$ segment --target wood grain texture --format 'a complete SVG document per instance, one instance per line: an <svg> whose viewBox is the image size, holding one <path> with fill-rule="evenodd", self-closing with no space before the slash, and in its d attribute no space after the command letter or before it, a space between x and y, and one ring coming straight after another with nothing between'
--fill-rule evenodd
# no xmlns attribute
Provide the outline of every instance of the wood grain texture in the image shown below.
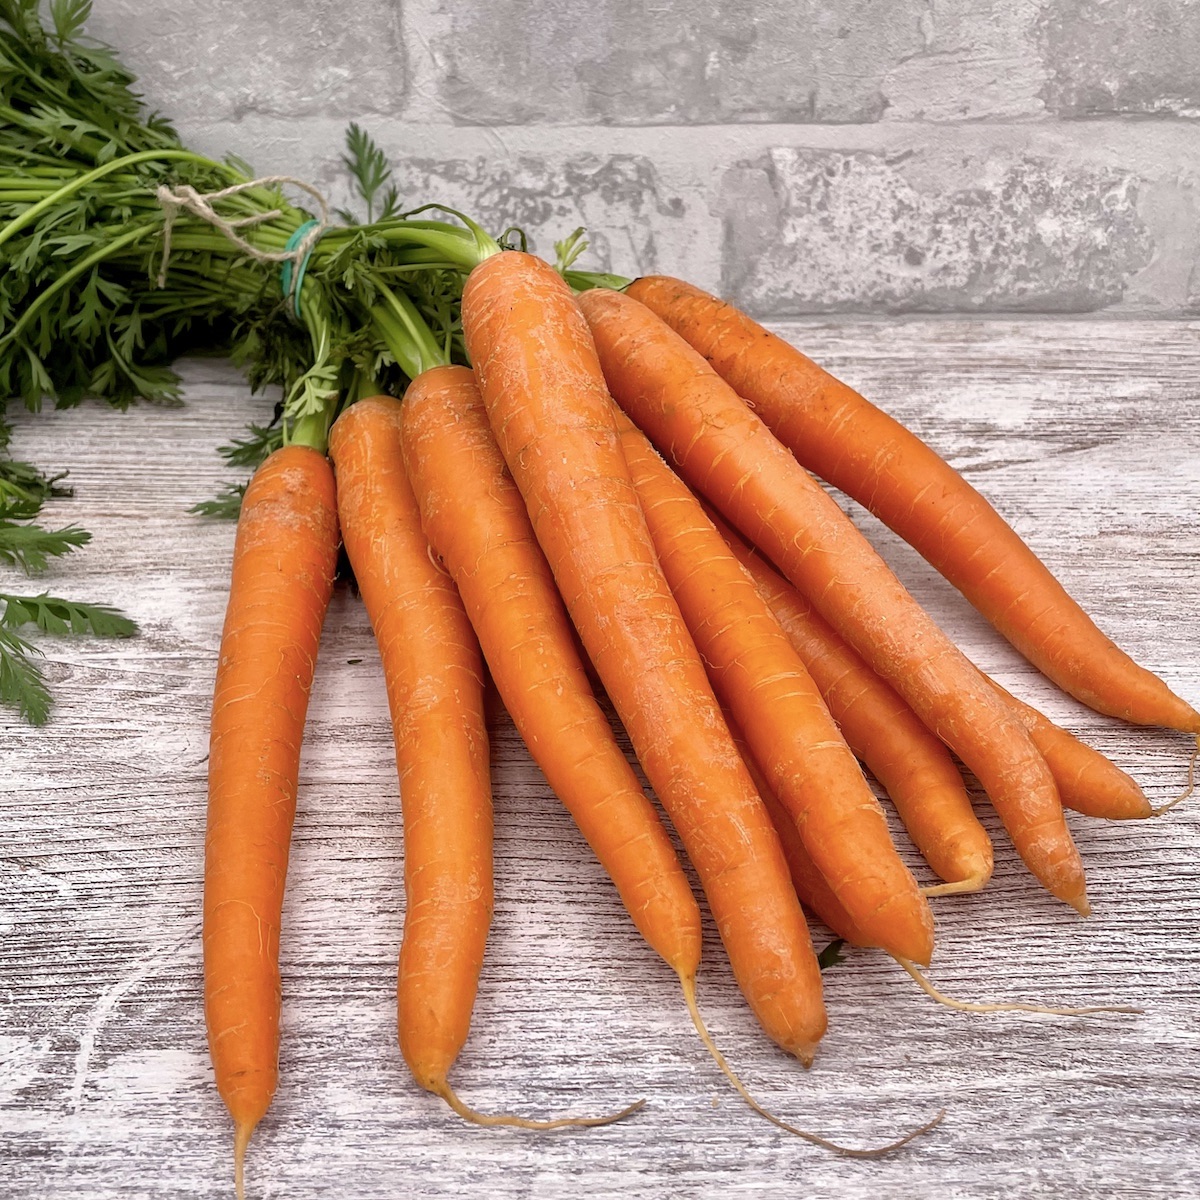
<svg viewBox="0 0 1200 1200"><path fill-rule="evenodd" d="M948 1107L942 1128L880 1163L839 1160L777 1132L738 1103L696 1041L670 973L646 947L496 703L492 709L498 903L472 1034L453 1079L469 1103L535 1114L595 1113L646 1095L647 1110L616 1128L540 1135L465 1127L409 1080L395 1043L394 972L403 912L403 842L383 682L362 605L342 585L334 597L313 693L284 918L282 1084L249 1153L248 1190L255 1197L692 1197L1165 1197L1199 1192L1200 800L1156 822L1117 826L1069 816L1088 869L1095 915L1085 923L1037 889L986 811L997 845L996 879L982 896L939 899L934 979L953 995L1082 1004L1140 1002L1146 1015L1059 1020L1029 1015L965 1016L934 1007L890 962L863 951L825 975L831 1029L809 1074L762 1036L737 992L710 923L700 999L720 1043L762 1100L796 1122L852 1144L881 1140ZM36 586L121 605L143 625L135 642L43 641L58 706L42 731L0 717L0 1197L231 1196L230 1124L215 1091L205 1049L199 933L208 708L234 528L185 515L226 476L213 449L266 407L224 363L188 362L184 407L117 414L96 407L18 419L15 451L36 462L70 466L76 495L53 511L94 531L94 544ZM989 496L1111 636L1188 700L1200 701L1196 600L1200 558L1200 323L842 321L788 325L779 331L927 438ZM1043 683L911 550L850 508L917 596L980 666L1133 772L1156 803L1175 793L1183 779L1187 739L1098 717Z"/></svg>

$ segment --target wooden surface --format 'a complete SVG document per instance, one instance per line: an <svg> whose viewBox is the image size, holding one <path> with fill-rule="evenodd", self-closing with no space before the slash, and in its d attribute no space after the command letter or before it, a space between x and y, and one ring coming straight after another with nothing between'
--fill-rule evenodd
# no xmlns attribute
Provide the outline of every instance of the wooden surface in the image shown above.
<svg viewBox="0 0 1200 1200"><path fill-rule="evenodd" d="M961 1015L933 1006L888 959L861 951L825 975L831 1028L810 1073L765 1041L738 995L710 923L700 1000L719 1042L763 1101L793 1121L852 1144L880 1142L947 1109L940 1129L884 1162L847 1161L792 1139L749 1112L724 1084L693 1034L672 976L644 945L497 705L493 727L498 903L472 1032L453 1079L471 1104L533 1115L601 1113L645 1095L646 1110L616 1128L537 1134L466 1127L411 1083L395 1046L394 970L404 908L396 778L379 665L361 604L342 586L332 604L312 699L283 929L284 1024L280 1090L249 1151L251 1197L937 1197L1167 1197L1200 1192L1200 934L1200 798L1160 820L1123 826L1070 817L1087 866L1095 915L1085 923L1036 888L997 827L997 877L982 896L939 899L934 979L955 996L1081 1004L1141 1003L1146 1014L1076 1019ZM231 1127L213 1086L202 1023L199 931L208 703L234 528L185 515L226 476L213 449L266 407L223 362L188 363L184 407L117 414L96 408L18 419L17 455L70 471L77 495L53 511L94 531L93 545L44 579L50 591L122 605L143 627L135 642L43 641L58 706L44 730L0 724L0 1197L231 1196ZM788 326L788 337L922 433L987 494L1118 642L1194 703L1200 702L1200 323L842 322ZM1189 744L1182 735L1119 727L1046 686L916 555L864 524L913 591L982 667L1130 769L1157 803L1181 788Z"/></svg>

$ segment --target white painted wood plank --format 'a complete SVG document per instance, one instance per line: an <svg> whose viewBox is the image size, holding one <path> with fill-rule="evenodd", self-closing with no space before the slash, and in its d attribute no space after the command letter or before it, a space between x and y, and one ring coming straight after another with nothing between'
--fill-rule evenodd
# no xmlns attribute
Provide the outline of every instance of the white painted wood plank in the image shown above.
<svg viewBox="0 0 1200 1200"><path fill-rule="evenodd" d="M473 1104L534 1114L600 1112L645 1094L647 1110L615 1129L537 1135L466 1128L410 1082L394 1041L394 968L402 917L403 843L382 680L363 609L343 587L332 604L312 703L285 914L283 1082L249 1154L252 1196L589 1197L1159 1197L1200 1191L1197 987L1200 983L1200 819L1193 804L1160 821L1120 826L1073 817L1097 913L1085 923L1038 891L997 829L997 878L983 896L939 900L935 977L951 993L985 998L1144 1003L1145 1016L1084 1019L958 1015L935 1008L885 959L861 952L826 976L831 1029L809 1074L766 1042L739 997L710 924L700 998L722 1045L764 1101L799 1123L855 1144L887 1138L947 1105L942 1129L881 1163L837 1159L777 1132L739 1105L696 1043L669 972L641 943L609 886L497 706L492 725L497 828L497 911L471 1037L454 1078ZM213 1086L204 1043L198 939L208 707L233 528L184 515L225 475L213 449L266 407L225 364L189 362L185 406L119 415L94 407L18 420L18 453L71 471L77 494L55 512L94 531L93 546L44 578L48 589L119 604L141 621L143 636L129 643L43 641L58 703L49 727L34 731L0 719L0 1196L159 1197L231 1195L228 1120ZM1193 703L1200 701L1195 607L1200 562L1200 324L1186 323L841 321L787 326L787 336L923 434L988 494L1113 637ZM1131 770L1156 802L1179 788L1188 744L1181 735L1125 728L1055 693L909 550L867 518L863 525L937 619L983 667Z"/></svg>

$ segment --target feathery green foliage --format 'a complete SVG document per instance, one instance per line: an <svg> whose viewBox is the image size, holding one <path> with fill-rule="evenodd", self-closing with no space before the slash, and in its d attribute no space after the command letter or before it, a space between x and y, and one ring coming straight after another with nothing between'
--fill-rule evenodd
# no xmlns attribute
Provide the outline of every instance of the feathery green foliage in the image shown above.
<svg viewBox="0 0 1200 1200"><path fill-rule="evenodd" d="M44 724L50 714L51 698L43 673L37 662L42 652L16 630L29 625L49 635L90 634L94 636L124 638L136 634L136 625L117 610L103 605L90 605L47 595L21 596L0 592L0 671L0 704L15 708L22 718L34 725Z"/></svg>

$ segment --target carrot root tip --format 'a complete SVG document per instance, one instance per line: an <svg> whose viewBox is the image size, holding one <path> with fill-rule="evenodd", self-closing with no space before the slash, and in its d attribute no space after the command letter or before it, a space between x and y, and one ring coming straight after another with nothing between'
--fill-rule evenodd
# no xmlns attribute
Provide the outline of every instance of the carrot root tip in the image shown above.
<svg viewBox="0 0 1200 1200"><path fill-rule="evenodd" d="M234 1155L235 1189L237 1200L244 1200L244 1167L246 1151L251 1137L255 1128L254 1124L240 1122L236 1124L234 1143Z"/></svg>
<svg viewBox="0 0 1200 1200"><path fill-rule="evenodd" d="M1163 815L1190 797L1195 789L1197 761L1200 756L1200 734L1197 734L1196 745L1189 758L1186 784L1184 790L1174 798L1157 807L1151 808L1150 815L1156 817Z"/></svg>
<svg viewBox="0 0 1200 1200"><path fill-rule="evenodd" d="M878 1147L864 1148L850 1148L789 1124L766 1109L753 1097L729 1064L711 1036L698 1009L694 976L682 974L679 976L689 1014L701 1040L719 1068L749 1107L777 1127L810 1143L846 1157L861 1158L879 1158L899 1149L916 1138L935 1128L945 1118L945 1109L940 1110L932 1119L899 1139ZM800 1052L795 1054L804 1063L804 1054ZM806 1066L813 1060L809 1051Z"/></svg>
<svg viewBox="0 0 1200 1200"><path fill-rule="evenodd" d="M984 874L978 874L963 880L946 882L940 884L921 887L920 892L926 897L974 893L983 889L991 876Z"/></svg>
<svg viewBox="0 0 1200 1200"><path fill-rule="evenodd" d="M486 1114L472 1108L462 1101L446 1080L435 1083L430 1089L444 1100L454 1112L468 1122L485 1127L507 1126L536 1131L547 1131L569 1127L600 1127L610 1125L635 1113L645 1106L647 1100L641 1099L612 1114L595 1118L569 1117L540 1120L525 1118L512 1114Z"/></svg>
<svg viewBox="0 0 1200 1200"><path fill-rule="evenodd" d="M1139 1007L1124 1006L1057 1007L1019 1003L983 1003L958 1000L948 996L937 989L923 972L911 961L893 954L896 962L903 968L925 993L937 1002L954 1010L975 1013L1020 1012L1057 1016L1079 1016L1106 1013L1141 1015L1145 1011Z"/></svg>

